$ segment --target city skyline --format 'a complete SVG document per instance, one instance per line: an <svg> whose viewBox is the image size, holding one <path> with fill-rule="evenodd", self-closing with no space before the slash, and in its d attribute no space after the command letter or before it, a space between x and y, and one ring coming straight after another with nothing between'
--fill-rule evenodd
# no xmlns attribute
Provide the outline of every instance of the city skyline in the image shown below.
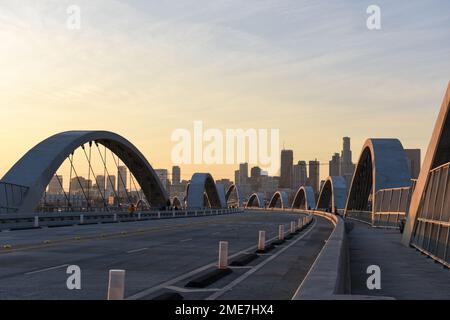
<svg viewBox="0 0 450 320"><path fill-rule="evenodd" d="M154 167L171 168L171 132L179 128L191 129L193 121L201 119L208 128L280 128L280 141L299 153L296 157L326 162L335 149L335 136L352 136L355 151L359 150L367 137L398 137L406 148L419 148L424 150L431 133L430 129L437 114L442 85L446 83L450 64L444 57L449 48L446 24L449 18L449 4L435 0L436 6L412 0L407 7L387 1L379 1L383 14L383 28L375 33L366 29L366 5L337 3L322 6L286 1L244 6L233 1L226 3L203 2L186 6L181 2L172 2L162 6L142 1L123 2L95 1L79 1L82 21L80 30L67 30L66 25L66 5L43 1L2 3L0 23L4 49L0 51L3 125L0 129L0 141L8 152L3 154L0 163L0 177L27 151L41 140L57 132L74 129L106 129L124 135L141 150ZM218 177L232 178L237 163L231 165L183 165L184 179L195 172L207 171ZM285 22L270 30L264 27L267 19ZM173 50L182 46L182 55ZM202 14L195 11L200 7L204 7ZM15 139L8 138L11 133L16 133ZM320 144L315 141L320 131ZM326 48L333 48L332 56Z"/></svg>

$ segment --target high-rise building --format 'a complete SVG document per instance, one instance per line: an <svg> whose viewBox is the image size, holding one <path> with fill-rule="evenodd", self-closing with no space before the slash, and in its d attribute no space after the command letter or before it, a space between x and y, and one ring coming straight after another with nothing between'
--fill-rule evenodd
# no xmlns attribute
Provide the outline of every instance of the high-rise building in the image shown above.
<svg viewBox="0 0 450 320"><path fill-rule="evenodd" d="M335 153L332 157L332 158L329 162L329 176L340 176L340 172L341 160L339 153Z"/></svg>
<svg viewBox="0 0 450 320"><path fill-rule="evenodd" d="M247 184L248 174L248 163L241 163L239 166L239 181L241 185L246 184Z"/></svg>
<svg viewBox="0 0 450 320"><path fill-rule="evenodd" d="M106 177L106 192L105 197L113 196L115 195L116 185L116 177L115 175L111 175Z"/></svg>
<svg viewBox="0 0 450 320"><path fill-rule="evenodd" d="M70 189L71 193L76 194L87 194L87 190L92 188L92 180L89 180L83 177L75 177L71 179L70 184Z"/></svg>
<svg viewBox="0 0 450 320"><path fill-rule="evenodd" d="M97 189L101 190L102 193L105 189L105 176L103 175L97 175L95 181L96 181Z"/></svg>
<svg viewBox="0 0 450 320"><path fill-rule="evenodd" d="M179 166L173 166L172 169L172 183L173 185L177 185L180 184L181 180L181 170Z"/></svg>
<svg viewBox="0 0 450 320"><path fill-rule="evenodd" d="M308 183L312 188L316 196L317 195L318 195L320 184L320 163L317 159L313 161L309 161L309 172Z"/></svg>
<svg viewBox="0 0 450 320"><path fill-rule="evenodd" d="M169 191L169 188L168 171L167 169L155 169L155 172L161 182L161 183L166 190L167 191Z"/></svg>
<svg viewBox="0 0 450 320"><path fill-rule="evenodd" d="M240 184L240 172L239 170L235 170L234 175L234 183L237 184L235 185Z"/></svg>
<svg viewBox="0 0 450 320"><path fill-rule="evenodd" d="M125 166L118 166L118 170L117 187L117 192L120 198L121 197L126 197L127 191L127 167Z"/></svg>
<svg viewBox="0 0 450 320"><path fill-rule="evenodd" d="M419 149L405 149L405 152L407 156L408 160L408 164L410 169L411 177L413 179L417 179L420 173L421 167L421 150Z"/></svg>
<svg viewBox="0 0 450 320"><path fill-rule="evenodd" d="M297 164L293 166L293 186L291 186L295 189L297 189L302 186L306 185L307 181L307 166L305 161L298 161L298 163Z"/></svg>
<svg viewBox="0 0 450 320"><path fill-rule="evenodd" d="M343 149L341 153L341 155L340 176L344 177L348 190L350 187L351 182L355 169L355 165L352 161L352 155L350 139L349 137L344 137L343 140Z"/></svg>
<svg viewBox="0 0 450 320"><path fill-rule="evenodd" d="M50 181L49 186L48 184L48 189L47 193L50 194L55 194L55 195L64 193L63 192L63 187L62 189L63 183L63 176L61 175L54 175Z"/></svg>
<svg viewBox="0 0 450 320"><path fill-rule="evenodd" d="M293 156L293 151L284 149L281 152L281 159L280 180L279 187L282 188L292 188L292 178Z"/></svg>
<svg viewBox="0 0 450 320"><path fill-rule="evenodd" d="M261 175L261 168L257 166L251 168L251 178L259 178Z"/></svg>

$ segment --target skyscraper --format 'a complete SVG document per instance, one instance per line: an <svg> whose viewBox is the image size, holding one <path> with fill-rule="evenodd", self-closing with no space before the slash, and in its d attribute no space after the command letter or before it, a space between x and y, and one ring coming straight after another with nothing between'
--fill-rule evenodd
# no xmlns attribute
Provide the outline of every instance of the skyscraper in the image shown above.
<svg viewBox="0 0 450 320"><path fill-rule="evenodd" d="M405 149L405 152L407 156L412 179L417 179L420 173L421 165L421 150L419 149Z"/></svg>
<svg viewBox="0 0 450 320"><path fill-rule="evenodd" d="M106 177L106 192L105 197L113 196L115 195L116 185L116 177L115 175L111 175Z"/></svg>
<svg viewBox="0 0 450 320"><path fill-rule="evenodd" d="M292 178L293 156L293 151L284 149L281 152L281 159L280 180L279 187L282 188L292 188Z"/></svg>
<svg viewBox="0 0 450 320"><path fill-rule="evenodd" d="M297 189L302 186L306 185L307 179L307 166L305 161L298 161L298 163L297 164L293 166L293 189Z"/></svg>
<svg viewBox="0 0 450 320"><path fill-rule="evenodd" d="M117 188L117 192L120 198L121 197L126 197L127 193L127 167L125 166L118 166L118 171Z"/></svg>
<svg viewBox="0 0 450 320"><path fill-rule="evenodd" d="M240 172L239 170L235 170L234 177L234 183L237 184L235 185L240 184Z"/></svg>
<svg viewBox="0 0 450 320"><path fill-rule="evenodd" d="M181 180L181 170L179 166L173 166L172 169L172 183L173 185L177 185L180 184Z"/></svg>
<svg viewBox="0 0 450 320"><path fill-rule="evenodd" d="M350 142L350 138L348 137L343 137L343 149L341 155L341 157L340 176L344 177L345 181L346 181L347 189L349 189L355 168L355 164L353 164L352 159L352 154Z"/></svg>
<svg viewBox="0 0 450 320"><path fill-rule="evenodd" d="M320 163L317 159L313 161L309 161L309 175L308 180L309 184L312 188L316 196L317 195L318 195L320 183Z"/></svg>
<svg viewBox="0 0 450 320"><path fill-rule="evenodd" d="M63 183L63 176L61 175L57 175L55 174L50 181L49 186L48 184L48 189L47 193L50 194L62 194L63 192L63 187L62 189Z"/></svg>
<svg viewBox="0 0 450 320"><path fill-rule="evenodd" d="M340 174L341 159L339 153L335 153L332 157L332 158L329 162L329 176L339 176Z"/></svg>
<svg viewBox="0 0 450 320"><path fill-rule="evenodd" d="M105 176L103 175L97 175L95 181L96 181L97 189L101 190L102 193L105 189Z"/></svg>
<svg viewBox="0 0 450 320"><path fill-rule="evenodd" d="M248 163L241 163L239 166L239 181L242 185L247 183L248 175Z"/></svg>
<svg viewBox="0 0 450 320"><path fill-rule="evenodd" d="M169 191L169 185L168 174L168 170L166 169L155 169L155 172L161 182L161 183L166 190L167 191Z"/></svg>

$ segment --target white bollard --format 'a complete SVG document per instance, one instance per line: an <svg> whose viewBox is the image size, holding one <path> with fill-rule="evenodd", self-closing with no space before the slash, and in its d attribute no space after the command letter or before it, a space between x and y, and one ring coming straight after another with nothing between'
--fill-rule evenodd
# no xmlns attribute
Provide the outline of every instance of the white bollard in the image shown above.
<svg viewBox="0 0 450 320"><path fill-rule="evenodd" d="M265 250L265 235L266 235L265 231L259 231L258 248L258 250L263 251Z"/></svg>
<svg viewBox="0 0 450 320"><path fill-rule="evenodd" d="M303 221L302 222L304 226L307 224L307 218L305 217L303 217Z"/></svg>
<svg viewBox="0 0 450 320"><path fill-rule="evenodd" d="M197 210L194 211L194 212L195 217L196 216L198 215Z"/></svg>
<svg viewBox="0 0 450 320"><path fill-rule="evenodd" d="M290 227L290 233L293 234L296 232L296 227L295 222L291 222Z"/></svg>
<svg viewBox="0 0 450 320"><path fill-rule="evenodd" d="M138 215L138 220L141 220L141 212L139 212Z"/></svg>
<svg viewBox="0 0 450 320"><path fill-rule="evenodd" d="M221 269L226 269L228 266L228 242L226 241L220 241L219 244L219 255L218 268Z"/></svg>
<svg viewBox="0 0 450 320"><path fill-rule="evenodd" d="M303 222L302 218L299 218L298 221L298 229L300 230L303 226Z"/></svg>
<svg viewBox="0 0 450 320"><path fill-rule="evenodd" d="M37 228L39 227L39 218L40 217L36 216L34 218L34 227Z"/></svg>
<svg viewBox="0 0 450 320"><path fill-rule="evenodd" d="M279 225L279 230L278 239L280 240L284 240L284 225Z"/></svg>
<svg viewBox="0 0 450 320"><path fill-rule="evenodd" d="M80 224L83 224L84 222L84 214L80 214Z"/></svg>
<svg viewBox="0 0 450 320"><path fill-rule="evenodd" d="M161 214L159 210L157 214L158 219L162 218L161 217Z"/></svg>
<svg viewBox="0 0 450 320"><path fill-rule="evenodd" d="M175 217L175 211L172 210L172 217Z"/></svg>
<svg viewBox="0 0 450 320"><path fill-rule="evenodd" d="M185 215L187 218L188 215L188 211L186 210Z"/></svg>
<svg viewBox="0 0 450 320"><path fill-rule="evenodd" d="M109 275L108 292L107 299L110 300L122 300L124 299L125 275L125 270L109 270Z"/></svg>
<svg viewBox="0 0 450 320"><path fill-rule="evenodd" d="M117 221L117 214L114 214L113 216L113 220L116 221Z"/></svg>

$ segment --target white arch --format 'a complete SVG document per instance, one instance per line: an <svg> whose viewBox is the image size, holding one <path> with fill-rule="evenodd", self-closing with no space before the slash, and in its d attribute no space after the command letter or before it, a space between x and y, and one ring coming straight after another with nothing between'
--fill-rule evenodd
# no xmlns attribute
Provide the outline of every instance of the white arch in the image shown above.
<svg viewBox="0 0 450 320"><path fill-rule="evenodd" d="M344 209L346 204L347 196L347 191L346 182L344 178L340 176L329 176L325 181L319 194L317 205L317 210L328 209L331 205L331 212L336 213L336 209Z"/></svg>
<svg viewBox="0 0 450 320"><path fill-rule="evenodd" d="M257 201L257 207L262 208L266 207L265 206L265 194L261 192L262 193L253 193L249 198L247 202L246 207L247 208L255 207L254 202Z"/></svg>
<svg viewBox="0 0 450 320"><path fill-rule="evenodd" d="M411 185L411 177L406 154L401 143L398 139L367 139L364 145L355 171L352 180L346 204L345 212L351 210L366 211L367 209L369 196L372 195L372 200L374 204L376 192L381 189L407 187Z"/></svg>
<svg viewBox="0 0 450 320"><path fill-rule="evenodd" d="M228 203L230 197L233 191L235 191L238 202L238 206L241 207L245 206L244 205L243 197L240 186L235 184L232 184L228 189L226 193L226 202Z"/></svg>
<svg viewBox="0 0 450 320"><path fill-rule="evenodd" d="M289 204L289 199L288 194L284 191L276 191L272 197L269 203L269 208L275 208L277 202L279 198L281 202L281 208L288 208Z"/></svg>
<svg viewBox="0 0 450 320"><path fill-rule="evenodd" d="M316 207L314 192L311 186L301 186L296 193L292 204L292 208L298 208L307 210L310 209L315 209Z"/></svg>
<svg viewBox="0 0 450 320"><path fill-rule="evenodd" d="M45 190L51 179L61 165L74 150L87 143L94 142L105 146L118 156L123 163L127 166L134 176L141 187L149 203L155 206L165 206L169 203L169 198L158 177L149 163L143 155L136 147L123 137L112 132L104 131L69 131L56 134L44 140L31 149L6 173L0 182L10 183L24 186L29 188L23 200L19 206L17 212L30 212L34 210L38 204Z"/></svg>
<svg viewBox="0 0 450 320"><path fill-rule="evenodd" d="M190 182L189 187L187 194L187 209L204 209L204 195L206 194L210 202L212 208L223 208L226 206L223 202L217 188L213 178L209 173L195 173L192 177Z"/></svg>

